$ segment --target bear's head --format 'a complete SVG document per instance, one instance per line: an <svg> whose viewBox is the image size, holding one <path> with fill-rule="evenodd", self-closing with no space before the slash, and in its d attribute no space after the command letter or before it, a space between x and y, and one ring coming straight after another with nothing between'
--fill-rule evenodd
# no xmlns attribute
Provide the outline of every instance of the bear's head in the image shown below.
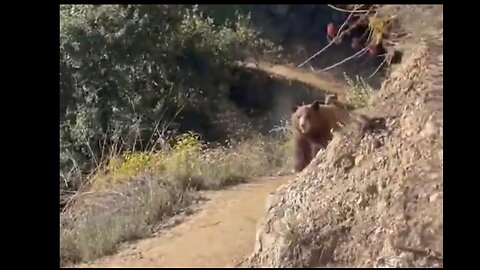
<svg viewBox="0 0 480 270"><path fill-rule="evenodd" d="M315 132L320 129L323 122L321 118L320 109L320 102L317 100L312 103L307 105L297 106L292 106L292 118L291 116L292 123L295 129L302 134L310 134Z"/></svg>

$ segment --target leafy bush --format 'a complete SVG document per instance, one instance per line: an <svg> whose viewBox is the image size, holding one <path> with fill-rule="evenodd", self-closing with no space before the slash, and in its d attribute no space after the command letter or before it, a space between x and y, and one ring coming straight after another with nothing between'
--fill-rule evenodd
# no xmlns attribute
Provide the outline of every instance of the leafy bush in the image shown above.
<svg viewBox="0 0 480 270"><path fill-rule="evenodd" d="M231 61L256 53L261 53L270 48L270 44L259 38L249 27L249 17L238 15L235 20L218 25L198 11L197 6L179 5L62 5L60 11L60 51L61 167L62 185L71 187L73 183L69 178L73 176L79 177L81 172L88 171L97 166L114 145L120 150L142 150L151 139L155 139L167 129L177 129L192 119L178 119L182 112L190 112L198 117L203 116L203 121L212 122L220 104L227 98L229 81L231 77L230 68Z"/></svg>

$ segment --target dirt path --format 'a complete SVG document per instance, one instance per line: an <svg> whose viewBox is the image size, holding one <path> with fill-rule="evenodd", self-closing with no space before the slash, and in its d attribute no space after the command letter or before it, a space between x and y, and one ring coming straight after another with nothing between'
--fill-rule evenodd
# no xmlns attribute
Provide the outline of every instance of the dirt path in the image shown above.
<svg viewBox="0 0 480 270"><path fill-rule="evenodd" d="M268 195L276 190L281 185L287 182L293 176L280 176L260 179L251 183L240 185L227 190L209 193L210 200L203 206L201 211L191 216L184 222L179 225L161 232L157 237L142 240L127 246L117 254L96 261L87 265L83 265L80 267L231 267L238 263L244 256L248 256L253 251L257 223L265 213L265 203Z"/></svg>
<svg viewBox="0 0 480 270"><path fill-rule="evenodd" d="M346 82L335 79L332 75L327 72L311 72L294 67L285 65L276 65L264 62L239 62L238 65L239 66L267 73L272 76L279 77L288 80L293 80L298 81L310 86L333 94L337 94L339 100L344 102L344 96L349 88Z"/></svg>

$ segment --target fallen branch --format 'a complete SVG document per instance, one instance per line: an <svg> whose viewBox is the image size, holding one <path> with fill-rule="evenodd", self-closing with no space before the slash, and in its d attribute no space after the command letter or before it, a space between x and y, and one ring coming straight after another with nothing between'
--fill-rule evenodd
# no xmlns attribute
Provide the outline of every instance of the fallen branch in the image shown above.
<svg viewBox="0 0 480 270"><path fill-rule="evenodd" d="M337 7L331 4L328 4L326 5L333 9L339 11L349 13L366 13L370 11L372 9L364 10L358 10L352 9L354 10L348 10L340 8Z"/></svg>
<svg viewBox="0 0 480 270"><path fill-rule="evenodd" d="M326 71L334 68L354 58L358 56L360 56L360 54L364 54L367 50L367 48L363 48L363 49L350 56L339 62L326 68L322 69L322 71Z"/></svg>
<svg viewBox="0 0 480 270"><path fill-rule="evenodd" d="M395 249L397 249L403 251L414 253L419 255L433 258L437 260L443 260L443 256L440 252L427 248L410 247L403 245L400 244L396 244L391 235L389 239L391 246Z"/></svg>
<svg viewBox="0 0 480 270"><path fill-rule="evenodd" d="M385 56L383 61L382 62L377 68L368 78L369 79L371 79L381 68L388 60L390 58L387 56Z"/></svg>

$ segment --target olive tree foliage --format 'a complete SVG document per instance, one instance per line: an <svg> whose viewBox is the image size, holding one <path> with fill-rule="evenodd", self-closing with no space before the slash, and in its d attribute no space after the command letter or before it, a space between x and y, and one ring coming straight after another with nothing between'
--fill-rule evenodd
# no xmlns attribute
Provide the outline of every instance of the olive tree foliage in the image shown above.
<svg viewBox="0 0 480 270"><path fill-rule="evenodd" d="M260 38L249 26L249 16L237 16L221 25L217 25L199 11L197 6L181 5L64 5L60 9L60 72L61 180L64 187L75 188L74 179L78 179L82 173L88 172L99 164L113 144L119 143L122 149L142 148L156 131L179 127L182 123L175 117L183 110L205 115L207 119L212 119L218 109L217 105L227 98L228 89L223 82L231 79L231 63L252 54L261 54L274 47L270 43Z"/></svg>

